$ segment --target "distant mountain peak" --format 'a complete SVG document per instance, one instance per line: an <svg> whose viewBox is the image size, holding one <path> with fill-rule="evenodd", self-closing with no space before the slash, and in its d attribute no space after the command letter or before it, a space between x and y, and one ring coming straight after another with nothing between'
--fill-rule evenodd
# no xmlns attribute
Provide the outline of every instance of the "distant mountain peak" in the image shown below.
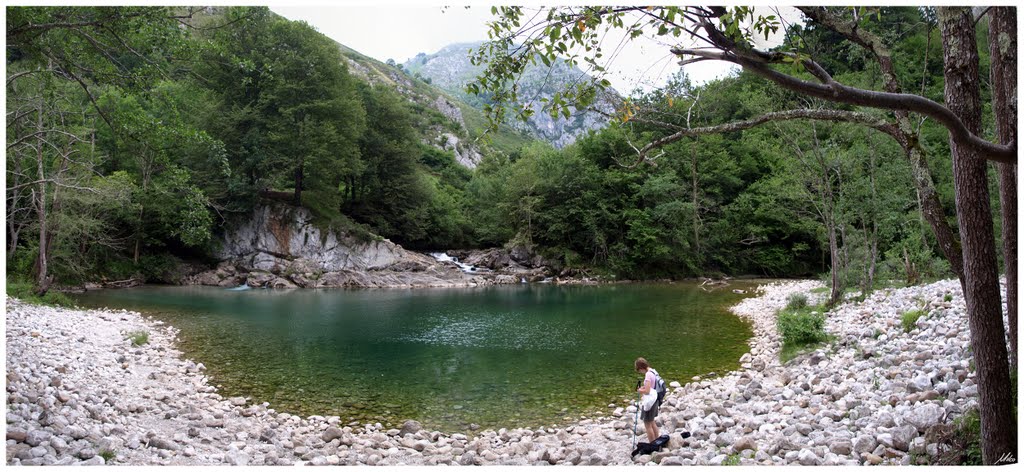
<svg viewBox="0 0 1024 472"><path fill-rule="evenodd" d="M469 50L480 48L484 41L450 44L431 54L421 53L401 65L410 73L429 79L431 83L481 111L486 103L484 98L467 93L464 87L484 71L484 67L471 65ZM548 142L560 148L572 143L575 139L591 130L601 128L607 124L607 119L599 113L591 111L580 111L567 119L562 117L554 118L545 113L536 113L526 122L509 122L510 126L524 131L537 138ZM548 98L569 84L578 82L582 75L591 80L583 71L560 60L555 63L550 70L542 65L528 66L521 82L519 95L523 104L533 103L535 108L539 107L541 99ZM611 112L611 105L598 104L604 111Z"/></svg>

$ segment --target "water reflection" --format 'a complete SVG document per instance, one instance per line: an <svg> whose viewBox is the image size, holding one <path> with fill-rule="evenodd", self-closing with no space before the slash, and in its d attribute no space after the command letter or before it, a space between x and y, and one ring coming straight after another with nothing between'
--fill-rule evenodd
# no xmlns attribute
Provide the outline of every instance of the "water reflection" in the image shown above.
<svg viewBox="0 0 1024 472"><path fill-rule="evenodd" d="M436 429L463 430L472 422L485 427L536 426L603 409L609 402L632 396L632 360L644 354L668 380L735 368L750 333L748 326L724 310L742 297L728 292L706 294L693 284L571 287L540 285L447 289L232 291L209 287L153 287L85 293L79 302L91 306L108 306L146 311L180 329L181 346L187 355L205 364L224 395L248 395L259 401L269 401L275 409L300 414L334 414L348 421L378 421L395 424L412 417Z"/></svg>

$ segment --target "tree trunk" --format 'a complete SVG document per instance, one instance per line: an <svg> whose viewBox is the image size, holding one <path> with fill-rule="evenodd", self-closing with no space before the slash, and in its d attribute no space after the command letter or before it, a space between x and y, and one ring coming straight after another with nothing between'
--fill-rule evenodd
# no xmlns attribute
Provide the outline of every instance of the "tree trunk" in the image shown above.
<svg viewBox="0 0 1024 472"><path fill-rule="evenodd" d="M8 243L7 254L8 266L9 266L15 255L18 243L20 231L20 226L15 225L14 221L9 221L9 238Z"/></svg>
<svg viewBox="0 0 1024 472"><path fill-rule="evenodd" d="M696 138L691 143L691 170L692 202L694 215L693 222L693 227L694 247L698 263L702 265L700 238L699 232L700 228L700 216L698 194L698 166L696 148Z"/></svg>
<svg viewBox="0 0 1024 472"><path fill-rule="evenodd" d="M930 226L942 252L950 264L950 268L963 285L964 274L962 250L947 220L945 211L940 201L932 179L925 152L920 144L920 134L915 131L908 112L903 110L895 110L894 114L902 137L900 141L911 167L913 180L918 196L922 214ZM885 87L887 91L894 93L902 92L895 74L895 68L890 54L885 53L877 55L885 80ZM879 45L875 49L881 49Z"/></svg>
<svg viewBox="0 0 1024 472"><path fill-rule="evenodd" d="M140 255L140 250L141 240L143 229L142 229L144 222L144 212L145 208L144 205L140 205L139 221L138 226L139 224L138 230L136 234L134 247L133 258L133 262L137 265L139 261Z"/></svg>
<svg viewBox="0 0 1024 472"><path fill-rule="evenodd" d="M46 293L50 284L50 280L48 272L47 231L46 190L44 159L43 119L44 107L43 95L40 93L37 115L37 143L36 156L38 188L36 204L37 216L39 224L39 250L36 263L36 294L41 295Z"/></svg>
<svg viewBox="0 0 1024 472"><path fill-rule="evenodd" d="M1015 455L1015 439L1005 332L1002 320L998 271L988 190L986 161L977 150L951 137L950 144L952 154L958 221L963 249L964 269L964 291L978 384L983 460L984 464L994 464L1009 455ZM943 7L938 10L943 42L944 60L945 97L947 105L975 135L980 134L981 114L978 47L975 38L975 22L970 8L956 7Z"/></svg>
<svg viewBox="0 0 1024 472"><path fill-rule="evenodd" d="M49 221L50 220L46 238L46 253L48 257L52 257L55 238L56 235L60 234L60 218L62 206L61 191L60 187L55 185L50 198L51 202L47 213ZM57 170L51 173L51 179L57 182L61 181L69 166L72 143L69 143L66 148L60 151L61 157L61 162Z"/></svg>
<svg viewBox="0 0 1024 472"><path fill-rule="evenodd" d="M1017 111L1016 7L994 7L990 12L989 41L991 64L991 74L993 102L998 142L1004 144L1014 143L1016 139ZM998 166L1003 250L1006 275L1006 304L1008 321L1009 349L1009 361L1011 366L1016 367L1017 361L1017 195L1016 181L1017 165L1001 163Z"/></svg>
<svg viewBox="0 0 1024 472"><path fill-rule="evenodd" d="M869 179L871 194L871 213L868 219L870 223L869 239L870 243L870 260L866 285L868 289L862 292L864 297L873 289L874 280L877 268L878 250L878 226L877 191L875 178L876 162L876 157L874 151L874 147L870 145ZM865 226L868 227L868 222L865 222Z"/></svg>
<svg viewBox="0 0 1024 472"><path fill-rule="evenodd" d="M961 248L946 218L945 212L935 189L924 150L920 145L920 137L913 124L909 113L905 110L893 110L899 132L895 137L900 144L911 166L913 182L916 188L922 215L929 224L944 255L950 264L950 268L963 284L963 264ZM885 47L882 40L866 30L857 28L856 23L846 23L838 17L831 14L823 7L804 7L800 9L804 14L863 47L872 53L878 62L884 83L885 90L890 93L898 93L902 92L890 51ZM927 70L927 55L925 67ZM929 42L931 38L929 29Z"/></svg>
<svg viewBox="0 0 1024 472"><path fill-rule="evenodd" d="M840 284L839 272L840 262L840 250L838 246L838 240L836 232L836 225L834 221L826 222L828 232L831 268L831 280L832 288L829 302L828 303L829 307L837 305L841 299L842 291Z"/></svg>
<svg viewBox="0 0 1024 472"><path fill-rule="evenodd" d="M7 204L8 243L7 254L8 268L13 259L18 245L20 231L23 226L19 221L21 219L17 217L22 199L20 190L13 190ZM20 175L22 175L21 162L21 156L19 155L10 160L14 167L11 176L11 187L17 187L21 182ZM11 131L17 132L17 129Z"/></svg>
<svg viewBox="0 0 1024 472"><path fill-rule="evenodd" d="M872 291L875 277L877 271L878 247L877 225L872 222L870 253L870 263L867 282L868 292Z"/></svg>
<svg viewBox="0 0 1024 472"><path fill-rule="evenodd" d="M931 178L923 150L918 147L914 147L905 152L911 164L913 178L919 199L922 215L929 224L944 255L949 262L951 271L957 276L963 287L964 274L962 249L960 244L947 221L945 212Z"/></svg>

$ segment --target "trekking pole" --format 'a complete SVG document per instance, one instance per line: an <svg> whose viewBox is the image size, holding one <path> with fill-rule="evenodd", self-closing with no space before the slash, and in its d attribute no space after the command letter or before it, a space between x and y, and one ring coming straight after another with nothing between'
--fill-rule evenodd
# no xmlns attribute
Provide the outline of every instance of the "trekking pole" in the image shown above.
<svg viewBox="0 0 1024 472"><path fill-rule="evenodd" d="M631 449L635 449L636 447L637 427L639 419L641 406L640 403L641 395L638 391L638 399L636 403L636 410L635 419L633 427L633 432L632 445ZM639 390L639 381L637 387Z"/></svg>

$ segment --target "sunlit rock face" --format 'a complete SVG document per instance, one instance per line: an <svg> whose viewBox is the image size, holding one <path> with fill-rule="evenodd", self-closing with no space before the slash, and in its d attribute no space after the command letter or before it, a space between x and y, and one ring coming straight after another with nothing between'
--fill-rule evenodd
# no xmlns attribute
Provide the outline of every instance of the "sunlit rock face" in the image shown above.
<svg viewBox="0 0 1024 472"><path fill-rule="evenodd" d="M409 258L422 259L421 255L407 251L386 239L362 241L347 233L322 229L313 223L313 216L308 209L283 205L267 205L256 208L251 216L225 232L222 246L218 254L219 259L240 259L253 269L269 271L294 265L295 261L301 260L310 268L325 271L382 269Z"/></svg>

